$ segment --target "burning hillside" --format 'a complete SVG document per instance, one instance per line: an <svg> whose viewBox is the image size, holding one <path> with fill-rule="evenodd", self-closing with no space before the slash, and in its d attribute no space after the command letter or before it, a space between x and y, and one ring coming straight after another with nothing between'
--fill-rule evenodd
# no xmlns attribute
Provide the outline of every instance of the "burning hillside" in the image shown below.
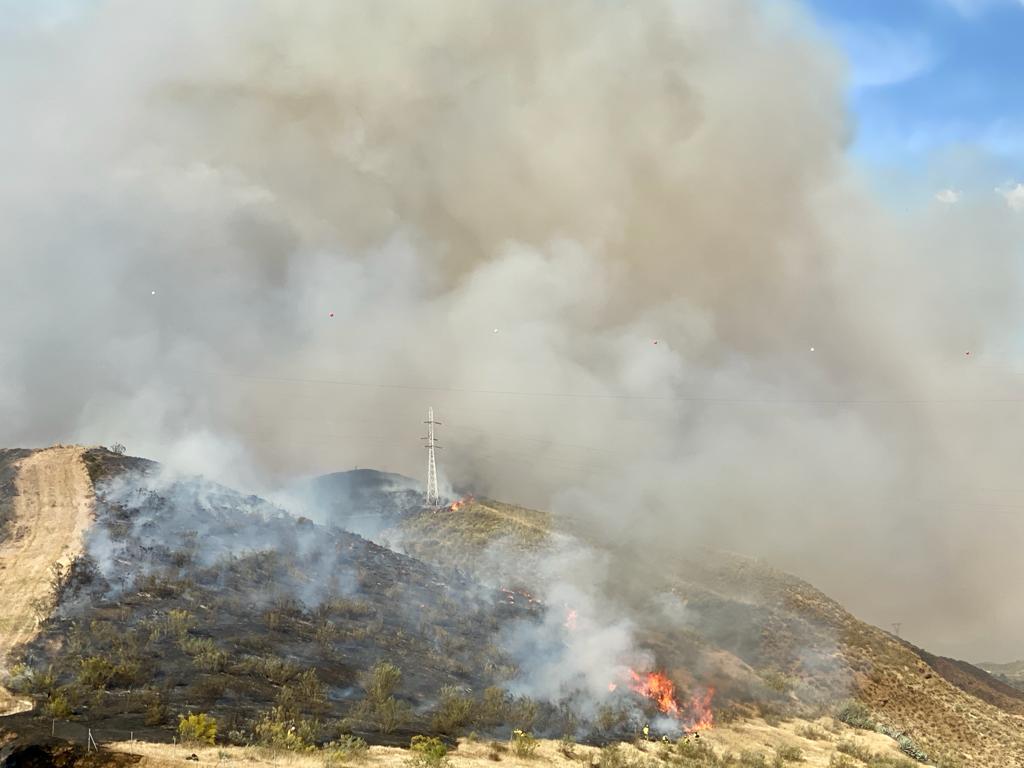
<svg viewBox="0 0 1024 768"><path fill-rule="evenodd" d="M388 531L406 545L409 531L444 533L444 547L421 536L413 559L334 527L294 516L267 502L197 478L168 477L157 465L98 450L83 455L95 485L95 521L85 534L83 554L61 580L56 605L34 640L21 648L7 687L36 706L26 723L47 713L73 719L87 714L94 727L123 727L155 740L171 736L177 715L199 707L222 724L224 742L267 741L276 728L293 729L312 743L336 737L340 728L377 742L406 742L413 732L507 734L514 728L601 743L636 736L647 723L659 737L706 731L714 724L754 715L825 713L854 693L872 703L884 727L908 729L902 702L911 693L888 668L879 646L943 695L950 706L972 706L996 732L1004 726L1001 715L947 683L902 646L892 645L805 585L758 570L754 581L720 559L715 567L689 559L676 577L634 562L629 578L600 579L592 566L606 555L571 536L552 532L538 545L539 516L475 498L456 515L419 511L418 499L368 504L401 522ZM915 739L942 743L921 717L912 721ZM480 538L477 511L506 527ZM498 563L515 564L515 579L498 577ZM986 686L981 671L970 679L975 692ZM859 670L872 670L869 681L856 688ZM1012 708L1016 702L1003 691L998 705Z"/></svg>
<svg viewBox="0 0 1024 768"><path fill-rule="evenodd" d="M711 704L714 694L714 689L709 687L703 692L694 695L682 706L677 697L675 683L662 672L650 672L643 674L629 668L630 690L651 701L657 706L658 711L675 719L680 723L681 730L685 733L691 733L711 728L714 721Z"/></svg>
<svg viewBox="0 0 1024 768"><path fill-rule="evenodd" d="M583 675L602 675L632 648L626 643L613 653L600 647L604 630L585 618L566 619L557 608L558 626L548 627L553 609L534 588L516 584L489 587L468 575L439 570L340 530L297 518L263 500L200 479L168 476L156 465L93 450L85 455L95 486L95 522L85 535L83 553L60 583L55 612L44 622L37 638L20 650L21 670L9 683L22 696L34 699L40 711L89 712L91 723L117 722L154 735L195 705L235 726L233 740L257 739L261 721L270 716L297 728L322 718L348 718L351 729L375 740L391 738L368 703L366 675L384 660L400 669L400 687L392 692L404 729L431 730L434 702L443 709L446 686L482 692L466 698L466 723L486 732L521 727L556 736L570 726L579 738L604 740L634 733L646 716L648 701L674 717L682 731L706 726L710 719L676 703L673 688L656 697L638 687L626 697L605 692L591 698L582 677L547 695L522 676L524 667L539 659L506 642L512 633L557 659L596 639L580 668ZM614 719L599 728L594 717L597 707L612 707Z"/></svg>

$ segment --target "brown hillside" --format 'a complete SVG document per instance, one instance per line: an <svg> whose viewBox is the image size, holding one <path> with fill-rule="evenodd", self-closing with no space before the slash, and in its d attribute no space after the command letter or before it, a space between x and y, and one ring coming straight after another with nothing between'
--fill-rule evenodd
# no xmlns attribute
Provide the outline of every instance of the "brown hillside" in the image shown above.
<svg viewBox="0 0 1024 768"><path fill-rule="evenodd" d="M831 697L834 708L845 695L857 697L869 706L877 723L895 734L904 732L932 755L957 755L964 765L1003 768L1024 765L1024 700L1013 689L969 664L933 656L855 618L839 604L805 582L755 560L722 552L694 551L676 560L666 574L664 563L652 564L630 600L640 601L643 594L666 588L699 609L706 625L693 627L691 663L710 665L708 645L727 649L736 675L754 672L766 685L787 690L788 701L812 702ZM419 513L402 522L407 541L413 540L417 557L447 565L479 563L486 542L500 541L507 552L517 546L523 559L549 543L549 536L538 536L539 513L495 514L495 503L470 504L453 513ZM678 651L681 637L674 635L668 638ZM659 632L650 628L647 636L654 639Z"/></svg>
<svg viewBox="0 0 1024 768"><path fill-rule="evenodd" d="M90 524L93 512L92 486L82 460L83 448L60 446L31 453L17 461L8 537L0 543L0 577L4 581L0 594L0 666L13 649L30 641L38 630L41 616L50 597L54 568L66 570L81 551L83 534ZM0 715L23 709L27 705L0 688Z"/></svg>

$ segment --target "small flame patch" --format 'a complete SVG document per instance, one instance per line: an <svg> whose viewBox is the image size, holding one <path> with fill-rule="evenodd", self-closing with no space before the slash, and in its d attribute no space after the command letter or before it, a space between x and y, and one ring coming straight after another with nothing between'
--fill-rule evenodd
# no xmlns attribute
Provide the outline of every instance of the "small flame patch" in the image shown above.
<svg viewBox="0 0 1024 768"><path fill-rule="evenodd" d="M471 494L470 496L466 496L451 503L447 508L448 511L456 511L465 506L465 505L474 501L474 498Z"/></svg>

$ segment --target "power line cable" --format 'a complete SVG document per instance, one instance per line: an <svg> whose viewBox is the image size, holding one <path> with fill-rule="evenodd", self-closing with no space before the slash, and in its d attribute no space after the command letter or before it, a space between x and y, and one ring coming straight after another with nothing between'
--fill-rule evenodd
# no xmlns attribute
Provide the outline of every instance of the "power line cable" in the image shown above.
<svg viewBox="0 0 1024 768"><path fill-rule="evenodd" d="M594 393L511 390L357 381L334 379L270 376L227 372L191 371L203 375L218 376L276 383L296 383L352 387L430 392L446 392L469 394L589 400L613 400L647 402L676 402L710 404L773 405L911 405L934 404L1024 404L1024 397L1008 398L752 398L663 395L638 395L607 393Z"/></svg>

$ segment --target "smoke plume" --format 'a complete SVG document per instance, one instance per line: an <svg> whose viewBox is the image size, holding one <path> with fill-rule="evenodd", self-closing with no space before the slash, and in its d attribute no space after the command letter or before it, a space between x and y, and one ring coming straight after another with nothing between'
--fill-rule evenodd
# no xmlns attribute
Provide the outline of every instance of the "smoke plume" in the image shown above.
<svg viewBox="0 0 1024 768"><path fill-rule="evenodd" d="M1018 457L1021 290L1016 265L1024 218L1000 196L943 205L930 191L903 205L884 205L844 151L855 129L844 108L844 63L796 3L722 0L620 4L582 0L461 3L185 2L161 4L110 1L38 5L0 24L0 155L0 228L4 233L0 295L3 445L124 441L132 453L164 459L212 450L223 467L267 488L292 475L371 465L419 477L423 456L418 437L429 404L441 421L442 465L452 483L581 521L600 538L647 552L671 552L680 543L705 543L760 555L807 578L874 623L902 622L904 635L941 653L999 658L1019 654L1024 628L1016 587L1023 581Z"/></svg>

